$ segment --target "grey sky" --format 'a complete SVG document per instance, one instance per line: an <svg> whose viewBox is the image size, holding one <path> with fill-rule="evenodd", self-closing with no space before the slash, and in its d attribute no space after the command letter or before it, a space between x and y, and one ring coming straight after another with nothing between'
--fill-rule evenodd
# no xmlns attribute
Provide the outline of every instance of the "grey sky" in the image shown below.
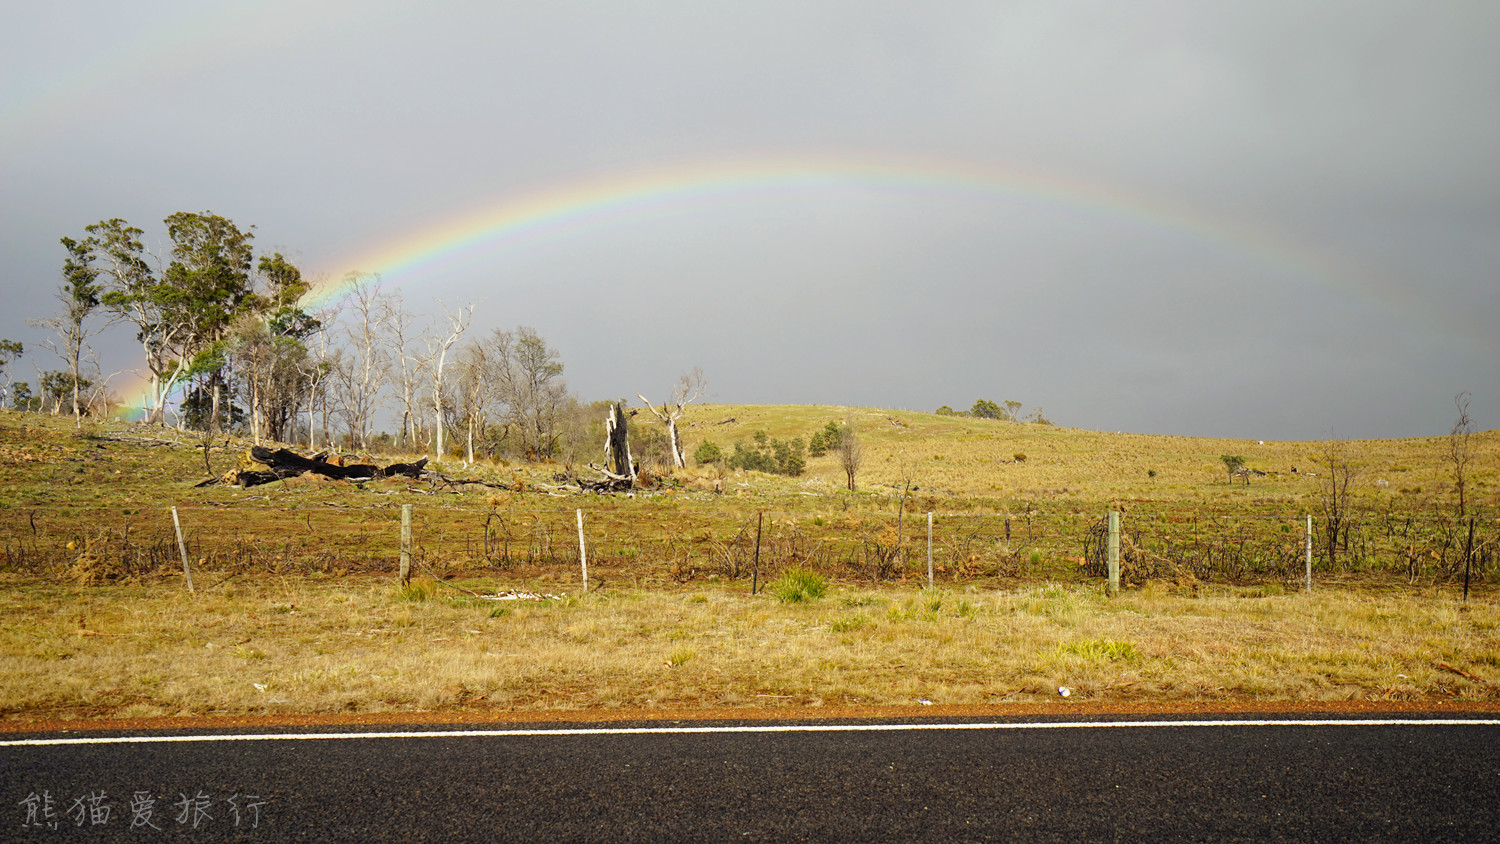
<svg viewBox="0 0 1500 844"><path fill-rule="evenodd" d="M0 51L0 337L37 342L24 318L52 312L65 237L102 218L125 217L163 244L162 218L177 210L212 211L256 228L258 248L288 252L309 275L342 276L346 260L487 207L641 172L764 157L811 161L931 162L955 172L1019 174L1073 191L929 190L854 181L687 198L526 241L473 250L421 274L386 276L416 311L477 301L474 333L529 323L563 352L569 383L583 398L663 394L682 371L702 366L714 401L965 408L980 397L1041 407L1058 424L1112 430L1272 439L1446 434L1462 389L1481 428L1500 425L1500 48L1500 6L1490 2L1116 2L400 3L144 3L7 4ZM123 327L96 342L111 370L139 365ZM19 372L60 366L40 351Z"/></svg>

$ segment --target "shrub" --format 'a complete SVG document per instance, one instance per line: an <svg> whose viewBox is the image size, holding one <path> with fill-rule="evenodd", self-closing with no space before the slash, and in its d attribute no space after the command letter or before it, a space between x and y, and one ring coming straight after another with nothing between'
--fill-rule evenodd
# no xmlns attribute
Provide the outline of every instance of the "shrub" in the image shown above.
<svg viewBox="0 0 1500 844"><path fill-rule="evenodd" d="M992 401L983 399L978 399L969 412L974 418L1001 419L1005 418L1002 410L999 405Z"/></svg>
<svg viewBox="0 0 1500 844"><path fill-rule="evenodd" d="M694 451L693 458L696 463L701 465L722 463L726 458L722 450L715 442L704 440Z"/></svg>
<svg viewBox="0 0 1500 844"><path fill-rule="evenodd" d="M827 589L827 581L822 575L798 568L787 569L770 587L782 603L797 603L815 600L823 596Z"/></svg>
<svg viewBox="0 0 1500 844"><path fill-rule="evenodd" d="M794 438L789 442L768 438L764 431L757 431L754 436L755 445L751 448L740 441L735 442L734 452L727 461L727 468L759 471L771 474L798 476L804 471L806 463L804 455L805 447L800 438Z"/></svg>

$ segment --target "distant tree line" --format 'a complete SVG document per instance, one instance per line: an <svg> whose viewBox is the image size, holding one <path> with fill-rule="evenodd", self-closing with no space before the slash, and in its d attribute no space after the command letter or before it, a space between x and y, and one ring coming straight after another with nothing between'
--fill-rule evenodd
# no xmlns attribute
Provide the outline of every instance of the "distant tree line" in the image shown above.
<svg viewBox="0 0 1500 844"><path fill-rule="evenodd" d="M939 415L991 419L1047 425L1054 424L1043 415L1042 408L1038 407L1022 419L1020 412L1023 406L1021 402L1010 400L1000 403L985 399L978 399L969 410L957 411L946 404L936 409L935 413Z"/></svg>

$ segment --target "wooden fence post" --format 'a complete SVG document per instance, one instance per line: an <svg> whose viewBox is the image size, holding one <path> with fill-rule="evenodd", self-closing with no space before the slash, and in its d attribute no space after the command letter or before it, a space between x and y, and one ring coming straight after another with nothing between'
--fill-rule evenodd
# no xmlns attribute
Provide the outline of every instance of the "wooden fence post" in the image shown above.
<svg viewBox="0 0 1500 844"><path fill-rule="evenodd" d="M933 512L927 513L927 560L928 590L934 589L933 542Z"/></svg>
<svg viewBox="0 0 1500 844"><path fill-rule="evenodd" d="M1312 517L1310 513L1306 517L1305 546L1305 590L1311 592L1312 586Z"/></svg>
<svg viewBox="0 0 1500 844"><path fill-rule="evenodd" d="M585 594L588 590L588 574L585 543L583 527L583 522L582 509L576 511L580 560L582 575L582 590Z"/></svg>
<svg viewBox="0 0 1500 844"><path fill-rule="evenodd" d="M760 554L761 541L763 518L763 512L759 512L757 516L757 528L756 541L754 553L752 575L752 596L756 594L758 587L758 573Z"/></svg>
<svg viewBox="0 0 1500 844"><path fill-rule="evenodd" d="M1470 590L1470 563L1472 554L1475 524L1474 516L1470 516L1464 554L1464 585L1463 600L1467 602Z"/></svg>
<svg viewBox="0 0 1500 844"><path fill-rule="evenodd" d="M190 593L195 593L186 546L177 509L174 505L171 510L179 551L184 572L187 588Z"/></svg>
<svg viewBox="0 0 1500 844"><path fill-rule="evenodd" d="M1108 529L1107 550L1108 572L1107 595L1114 598L1119 592L1120 567L1119 512L1111 510L1108 514Z"/></svg>
<svg viewBox="0 0 1500 844"><path fill-rule="evenodd" d="M408 585L410 580L412 535L412 504L403 504L401 510L401 539L399 573L399 577L403 586Z"/></svg>

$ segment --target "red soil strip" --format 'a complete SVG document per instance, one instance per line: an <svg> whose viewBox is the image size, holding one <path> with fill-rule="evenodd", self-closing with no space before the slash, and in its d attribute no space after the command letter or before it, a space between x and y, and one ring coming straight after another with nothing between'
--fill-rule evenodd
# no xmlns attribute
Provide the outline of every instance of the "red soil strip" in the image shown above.
<svg viewBox="0 0 1500 844"><path fill-rule="evenodd" d="M1177 703L1059 702L979 706L812 707L735 709L538 710L501 710L487 709L359 714L218 716L196 716L119 719L82 717L70 718L60 713L8 714L0 723L0 733L107 731L269 729L280 728L432 725L497 726L544 723L555 724L685 721L813 721L934 718L1006 718L1067 715L1079 716L1250 715L1411 715L1500 713L1500 702L1391 702L1369 701L1323 702L1223 701Z"/></svg>

